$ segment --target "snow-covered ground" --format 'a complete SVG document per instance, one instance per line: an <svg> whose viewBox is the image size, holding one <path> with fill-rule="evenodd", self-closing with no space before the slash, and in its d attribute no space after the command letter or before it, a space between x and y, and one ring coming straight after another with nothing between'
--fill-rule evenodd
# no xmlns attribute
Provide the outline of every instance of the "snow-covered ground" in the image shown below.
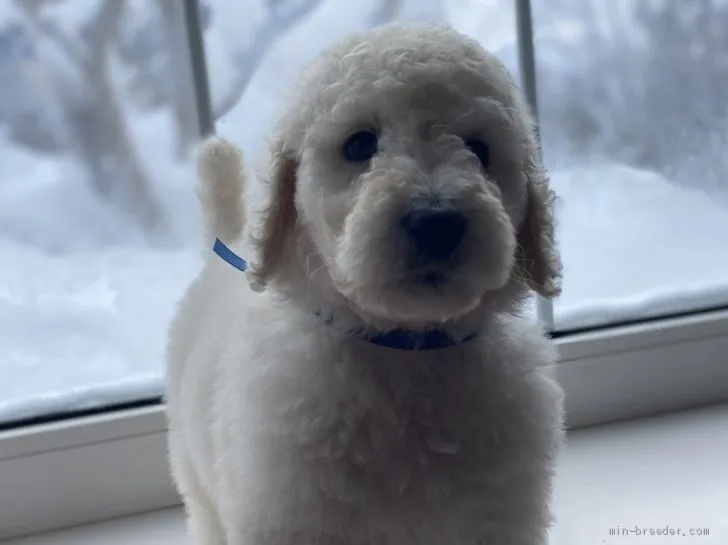
<svg viewBox="0 0 728 545"><path fill-rule="evenodd" d="M174 159L173 126L165 112L141 115L129 109L130 129L171 224L172 235L163 248L151 247L122 213L101 202L84 181L79 163L71 156L34 153L12 141L0 121L0 421L157 395L161 392L165 331L176 302L200 266L199 217L193 187L193 164ZM559 196L559 236L565 267L564 295L554 304L558 328L572 329L728 303L728 185L723 180L721 151L728 124L717 122L705 129L714 147L660 173L601 156L597 145L591 153L575 152L553 117L564 99L558 83L574 76L585 48L577 42L589 33L570 17L550 16L548 25L538 12L541 76L545 82L540 97L546 162L551 165L553 185ZM240 144L252 158L260 153L263 133L273 120L278 99L299 68L329 42L366 27L372 10L367 3L325 0L268 51L238 105L217 124L219 132ZM514 20L509 0L423 0L405 0L404 18L443 17L499 54L514 69ZM214 0L212 25L206 34L213 99L225 95L235 69L230 50L244 45L265 14L259 1ZM88 2L68 0L68 20L73 21ZM598 111L605 107L597 97L583 96L584 103ZM642 139L664 138L646 128L637 131ZM0 7L0 22L17 14Z"/></svg>

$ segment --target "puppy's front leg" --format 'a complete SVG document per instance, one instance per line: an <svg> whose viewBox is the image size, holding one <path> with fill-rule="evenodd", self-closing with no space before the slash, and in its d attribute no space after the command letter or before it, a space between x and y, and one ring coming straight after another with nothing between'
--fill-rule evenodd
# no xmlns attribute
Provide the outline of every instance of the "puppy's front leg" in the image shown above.
<svg viewBox="0 0 728 545"><path fill-rule="evenodd" d="M222 522L215 507L200 484L196 475L186 460L179 456L171 456L172 466L178 485L179 492L183 498L187 519L188 530L191 537L190 545L230 545L227 540Z"/></svg>
<svg viewBox="0 0 728 545"><path fill-rule="evenodd" d="M229 545L218 517L212 506L203 501L199 501L195 498L186 497L185 504L188 516L188 526L191 537L191 545Z"/></svg>

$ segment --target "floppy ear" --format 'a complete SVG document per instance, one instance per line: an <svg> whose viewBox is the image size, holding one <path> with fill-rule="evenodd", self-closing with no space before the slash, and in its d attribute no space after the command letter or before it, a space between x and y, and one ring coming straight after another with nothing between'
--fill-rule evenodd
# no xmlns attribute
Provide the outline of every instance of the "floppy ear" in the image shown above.
<svg viewBox="0 0 728 545"><path fill-rule="evenodd" d="M282 139L275 142L271 149L270 165L262 180L266 202L253 242L257 254L255 262L251 267L248 276L252 288L259 292L265 287L280 261L284 251L285 243L296 221L295 192L298 163L294 152L286 147Z"/></svg>
<svg viewBox="0 0 728 545"><path fill-rule="evenodd" d="M555 241L554 201L555 196L549 185L547 174L541 160L541 152L535 137L530 135L526 144L527 152L523 168L527 183L525 216L518 234L518 253L517 260L525 281L532 289L545 298L557 297L561 291L560 281L562 265Z"/></svg>

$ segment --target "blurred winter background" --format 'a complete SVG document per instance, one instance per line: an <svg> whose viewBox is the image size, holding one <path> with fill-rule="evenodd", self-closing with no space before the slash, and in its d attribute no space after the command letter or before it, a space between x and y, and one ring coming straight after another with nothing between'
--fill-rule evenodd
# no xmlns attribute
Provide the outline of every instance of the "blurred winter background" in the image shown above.
<svg viewBox="0 0 728 545"><path fill-rule="evenodd" d="M161 393L165 331L177 299L200 266L198 211L193 189L193 156L199 133L180 0L5 0L0 3L0 421L157 396ZM555 306L557 329L568 330L728 304L728 184L725 179L728 126L728 2L724 0L533 0L544 154L559 196L559 236L565 262L565 291ZM444 20L481 41L516 71L517 53L513 0L201 0L200 15L206 43L213 109L219 133L236 141L254 159L258 154L282 93L299 68L327 44L349 33L391 20Z"/></svg>

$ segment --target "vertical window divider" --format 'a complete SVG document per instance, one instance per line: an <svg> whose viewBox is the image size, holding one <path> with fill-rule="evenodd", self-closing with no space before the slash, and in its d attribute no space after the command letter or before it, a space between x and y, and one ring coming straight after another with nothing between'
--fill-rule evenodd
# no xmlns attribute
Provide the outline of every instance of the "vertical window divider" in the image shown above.
<svg viewBox="0 0 728 545"><path fill-rule="evenodd" d="M517 44L518 48L519 70L522 88L525 95L535 121L537 135L540 143L540 135L538 119L538 112L536 68L531 0L515 0ZM552 334L554 330L554 319L553 302L537 294L537 319L542 323L548 334Z"/></svg>
<svg viewBox="0 0 728 545"><path fill-rule="evenodd" d="M210 87L205 52L204 38L200 20L199 0L184 0L183 6L185 31L192 77L192 84L194 88L195 104L199 132L202 139L215 134L215 122L212 111Z"/></svg>

